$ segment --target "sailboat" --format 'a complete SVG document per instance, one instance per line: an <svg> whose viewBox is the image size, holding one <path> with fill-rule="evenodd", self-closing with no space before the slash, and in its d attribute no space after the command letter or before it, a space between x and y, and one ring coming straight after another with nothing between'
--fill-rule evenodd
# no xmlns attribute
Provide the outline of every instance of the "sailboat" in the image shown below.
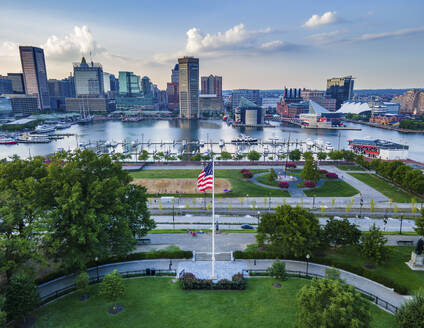
<svg viewBox="0 0 424 328"><path fill-rule="evenodd" d="M93 121L93 117L94 116L90 115L90 112L88 104L88 97L87 100L87 105L88 107L86 112L85 108L84 103L84 97L82 100L82 111L80 105L80 113L81 117L78 123L83 124L87 124L92 122Z"/></svg>

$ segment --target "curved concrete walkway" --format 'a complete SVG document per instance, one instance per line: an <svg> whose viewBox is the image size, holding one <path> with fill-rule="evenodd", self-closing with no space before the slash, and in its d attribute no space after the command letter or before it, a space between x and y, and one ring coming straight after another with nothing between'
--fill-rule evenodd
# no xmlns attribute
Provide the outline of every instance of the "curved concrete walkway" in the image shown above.
<svg viewBox="0 0 424 328"><path fill-rule="evenodd" d="M376 296L380 299L397 307L403 304L410 297L400 295L396 293L391 289L371 280L343 270L339 270L341 273L341 277L345 282L372 294ZM152 268L165 270L176 269L179 263L191 261L192 260L160 259L153 260L144 260L116 263L103 265L98 267L99 275L101 276L115 270L122 273L132 271L143 270L147 268ZM38 290L41 297L48 295L73 285L75 277L73 274L50 281L39 286ZM235 260L250 270L265 270L271 266L274 260ZM305 272L306 268L306 262L286 260L281 260L286 263L286 270L299 271ZM325 269L330 267L310 262L308 272L320 275L325 275ZM88 270L90 277L95 278L97 275L97 268L93 267ZM380 304L383 308L385 306Z"/></svg>

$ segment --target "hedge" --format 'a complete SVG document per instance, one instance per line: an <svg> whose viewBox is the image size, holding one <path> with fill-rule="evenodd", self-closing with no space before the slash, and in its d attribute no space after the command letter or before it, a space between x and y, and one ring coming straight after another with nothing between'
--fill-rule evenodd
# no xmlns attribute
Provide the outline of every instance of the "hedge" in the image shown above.
<svg viewBox="0 0 424 328"><path fill-rule="evenodd" d="M340 263L331 259L316 257L318 258L314 258L314 263L335 267L364 277L384 285L390 288L392 288L398 293L402 295L407 295L409 291L408 288L386 277L382 276L375 272L366 269L362 267L358 267L350 264L344 263ZM256 251L250 251L246 252L240 251L234 251L234 259L276 259L280 257L278 255L270 252ZM291 260L296 260L303 261L303 259L295 258L285 258Z"/></svg>
<svg viewBox="0 0 424 328"><path fill-rule="evenodd" d="M132 253L125 256L117 256L101 260L97 262L93 261L87 264L87 268L93 267L97 265L101 265L114 263L131 261L147 259L192 259L192 251L188 251L180 250L176 251L158 250L160 251L142 252ZM42 277L43 278L36 279L36 284L42 284L51 280L56 279L65 275L70 274L75 272L72 270L58 270Z"/></svg>
<svg viewBox="0 0 424 328"><path fill-rule="evenodd" d="M241 273L236 274L233 276L231 281L226 279L219 280L216 284L212 280L204 279L199 279L195 277L193 273L184 273L182 277L179 280L179 284L180 288L187 290L195 289L224 290L224 289L229 290L242 290L246 289L247 284L246 280Z"/></svg>

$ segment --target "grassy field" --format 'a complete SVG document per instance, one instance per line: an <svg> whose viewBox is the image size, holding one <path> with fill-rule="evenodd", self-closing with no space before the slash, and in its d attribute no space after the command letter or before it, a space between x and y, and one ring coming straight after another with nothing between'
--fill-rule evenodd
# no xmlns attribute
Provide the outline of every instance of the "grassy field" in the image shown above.
<svg viewBox="0 0 424 328"><path fill-rule="evenodd" d="M337 168L344 171L366 171L363 168L357 165L336 165Z"/></svg>
<svg viewBox="0 0 424 328"><path fill-rule="evenodd" d="M256 185L249 181L244 180L239 169L234 169L224 170L216 169L216 178L220 178L227 179L231 184L232 188L232 192L217 194L227 197L246 197L247 194L251 197L263 197L267 196L284 197L290 197L290 195L287 191L281 190L274 190ZM130 173L133 178L138 179L159 179L164 178L168 179L177 178L191 178L196 179L200 172L200 170L144 170ZM204 195L192 194L173 194L171 195L182 197L201 197ZM265 169L255 169L250 171L254 174L269 171ZM161 195L165 197L165 194Z"/></svg>
<svg viewBox="0 0 424 328"><path fill-rule="evenodd" d="M377 265L374 271L380 275L389 278L394 281L397 281L411 290L416 290L424 285L424 271L416 271L410 270L408 266L404 262L410 261L411 252L415 247L397 246L390 246L391 254L385 264ZM356 247L344 247L346 248L332 249L327 252L326 257L336 260L337 262L361 267L370 262L360 255Z"/></svg>
<svg viewBox="0 0 424 328"><path fill-rule="evenodd" d="M320 187L313 189L304 190L304 193L309 197L315 196L318 197L350 197L355 195L359 193L359 191L344 181L340 180L331 181L333 180L328 180L323 182L325 183Z"/></svg>
<svg viewBox="0 0 424 328"><path fill-rule="evenodd" d="M33 328L60 327L74 328L87 327L183 327L188 328L231 327L256 328L293 327L297 318L297 305L295 300L296 294L300 288L310 281L292 278L282 283L282 289L271 287L274 280L269 278L259 279L249 279L246 291L183 291L168 278L146 278L125 280L126 294L118 303L123 305L124 310L116 315L107 314L107 309L111 304L106 302L100 297L96 295L97 286L91 286L90 292L91 296L86 302L79 302L77 294L72 294L43 307L36 312L37 320ZM371 305L372 320L371 328L397 327L393 316Z"/></svg>
<svg viewBox="0 0 424 328"><path fill-rule="evenodd" d="M350 175L366 184L380 192L387 197L391 198L394 202L398 202L405 203L410 202L414 196L404 191L392 184L382 179L374 174L364 173L349 173Z"/></svg>

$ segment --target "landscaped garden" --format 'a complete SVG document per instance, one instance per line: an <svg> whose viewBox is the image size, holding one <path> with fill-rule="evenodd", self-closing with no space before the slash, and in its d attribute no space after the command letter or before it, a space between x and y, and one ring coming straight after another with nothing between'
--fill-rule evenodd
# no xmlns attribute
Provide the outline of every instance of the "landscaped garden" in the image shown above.
<svg viewBox="0 0 424 328"><path fill-rule="evenodd" d="M406 192L402 190L398 187L388 182L374 174L364 173L349 173L350 175L373 188L382 193L382 194L396 202L406 203L411 201L415 196Z"/></svg>
<svg viewBox="0 0 424 328"><path fill-rule="evenodd" d="M266 195L282 197L290 197L289 193L284 190L280 190L272 189L260 186L248 181L238 169L217 169L215 177L218 179L225 179L229 181L231 185L231 191L223 193L217 195L228 197L246 197L247 194L250 197L262 197ZM131 173L131 176L135 179L197 179L201 169L197 170L145 170ZM171 195L182 197L201 197L205 194L185 194L179 193ZM249 171L253 174L269 171L265 169L253 169ZM160 195L165 197L165 194Z"/></svg>
<svg viewBox="0 0 424 328"><path fill-rule="evenodd" d="M294 278L281 282L282 288L276 288L272 286L275 279L268 278L256 279L249 279L247 290L194 290L188 291L179 289L178 284L167 278L145 278L124 280L125 295L117 302L123 306L123 311L113 316L107 312L109 306L113 303L108 303L97 293L98 285L91 285L89 291L90 296L88 300L81 302L77 294L71 294L39 309L35 314L37 318L34 328L51 327L191 327L293 327L297 321L298 309L296 295L301 288L311 282L307 280ZM372 321L370 327L376 328L397 327L394 316L372 305L371 310Z"/></svg>
<svg viewBox="0 0 424 328"><path fill-rule="evenodd" d="M361 166L357 165L336 165L337 168L344 171L365 171Z"/></svg>
<svg viewBox="0 0 424 328"><path fill-rule="evenodd" d="M350 197L355 195L359 193L357 189L342 180L325 180L322 186L312 189L304 190L304 193L309 197L315 196L316 197Z"/></svg>

